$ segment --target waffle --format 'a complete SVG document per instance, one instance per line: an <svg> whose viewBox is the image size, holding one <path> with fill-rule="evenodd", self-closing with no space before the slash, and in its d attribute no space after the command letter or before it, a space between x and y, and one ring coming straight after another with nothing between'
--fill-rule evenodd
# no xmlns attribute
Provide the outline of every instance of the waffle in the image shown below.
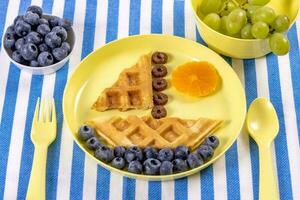
<svg viewBox="0 0 300 200"><path fill-rule="evenodd" d="M131 67L126 69L122 71L117 80L111 87L107 88L101 93L96 102L92 105L92 109L99 111L103 111L111 109L118 109L121 111L126 111L130 109L148 109L153 107L152 90L151 62L151 59L149 55L144 55L139 58L137 63Z"/></svg>
<svg viewBox="0 0 300 200"><path fill-rule="evenodd" d="M180 145L185 145L192 150L199 146L207 136L213 133L222 124L222 120L215 120L203 118L199 118L198 120L183 120L183 119L167 117L158 120L151 117L139 117L131 115L125 119L118 117L113 117L107 121L97 118L86 123L94 127L98 135L105 140L110 145L114 147L117 146L130 146L135 145L143 148L148 146L152 146L160 149L167 147L174 148Z"/></svg>

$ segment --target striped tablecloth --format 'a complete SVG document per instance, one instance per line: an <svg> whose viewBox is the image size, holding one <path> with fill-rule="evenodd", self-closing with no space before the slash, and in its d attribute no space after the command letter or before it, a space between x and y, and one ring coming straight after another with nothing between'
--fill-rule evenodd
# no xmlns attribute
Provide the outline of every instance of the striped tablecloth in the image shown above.
<svg viewBox="0 0 300 200"><path fill-rule="evenodd" d="M47 0L0 0L0 36L18 13L23 13L30 4L41 5L46 13L51 13L73 20L77 41L74 53L67 64L55 74L44 76L34 76L18 70L7 58L2 47L0 53L0 199L12 200L17 199L25 199L31 168L34 148L30 140L30 130L35 104L38 97L55 97L58 115L58 133L56 141L49 148L47 168L47 199L83 199L87 200L94 199L168 199L218 199L222 200L231 199L258 199L258 150L256 144L242 131L240 136L230 149L216 163L199 173L189 177L174 181L166 182L150 182L130 179L108 171L99 166L84 154L74 142L63 121L62 110L62 96L67 79L80 61L92 51L108 42L130 35L138 34L157 33L172 34L192 39L204 44L196 30L193 18L188 1L175 0ZM274 159L276 166L281 200L300 200L300 150L299 146L300 118L300 60L299 51L300 21L287 33L292 45L289 55L278 57L271 54L266 57L248 60L226 59L232 65L245 87L248 106L257 96L264 96L270 98L276 108L280 123L280 132L274 144Z"/></svg>

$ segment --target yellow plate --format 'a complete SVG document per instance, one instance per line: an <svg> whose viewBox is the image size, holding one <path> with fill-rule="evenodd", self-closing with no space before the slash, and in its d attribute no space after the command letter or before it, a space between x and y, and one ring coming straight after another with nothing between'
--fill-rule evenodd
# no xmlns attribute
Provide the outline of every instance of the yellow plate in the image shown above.
<svg viewBox="0 0 300 200"><path fill-rule="evenodd" d="M197 172L211 164L224 154L237 138L245 120L246 106L245 94L239 79L229 64L213 51L193 41L178 37L167 35L141 35L137 36L133 36L112 42L96 50L88 56L80 63L68 82L64 92L63 105L63 109L65 120L76 142L81 148L84 151L102 166L112 171L117 172L129 177L151 180L168 180L187 176ZM176 66L192 60L207 61L213 64L222 78L222 82L220 88L211 96L200 98L193 98L185 96L177 92L174 87L170 86L165 92L169 97L169 101L166 107L168 112L168 116L174 116L189 119L196 119L200 117L204 117L216 119L222 119L226 121L225 125L216 133L220 140L220 145L216 150L214 156L210 161L199 167L185 172L164 176L155 176L139 175L116 169L94 158L93 152L88 150L78 138L77 133L78 128L88 119L95 117L109 118L118 115L123 117L131 114L135 114L141 116L146 115L150 115L150 110L134 110L122 113L116 110L101 112L91 111L90 107L103 89L113 84L117 79L120 72L125 68L134 64L142 54L146 54L152 51L162 51L168 53L169 57L168 68L168 76L169 84L172 71Z"/></svg>

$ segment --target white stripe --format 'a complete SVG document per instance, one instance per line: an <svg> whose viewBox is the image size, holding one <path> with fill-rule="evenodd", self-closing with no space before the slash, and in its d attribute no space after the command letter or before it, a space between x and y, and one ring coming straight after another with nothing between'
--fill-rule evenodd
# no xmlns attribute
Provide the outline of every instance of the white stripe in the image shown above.
<svg viewBox="0 0 300 200"><path fill-rule="evenodd" d="M20 169L23 142L25 127L26 118L27 114L28 102L30 91L31 79L32 75L28 73L21 71L20 76L15 110L13 123L11 135L11 141L10 145L9 150L6 175L6 179L4 193L4 199L16 199L17 197L18 186ZM41 0L33 0L31 4L41 5Z"/></svg>
<svg viewBox="0 0 300 200"><path fill-rule="evenodd" d="M65 199L69 199L70 191L71 170L72 166L73 150L73 140L70 132L65 123L63 123L63 127L61 135L61 142L59 160L58 180L57 187L57 193L56 198L64 200ZM76 1L75 4L74 19L73 28L76 35L76 40L73 52L70 57L68 73L68 78L72 72L77 65L80 61L83 41L83 33L86 7L86 2L83 0L81 1ZM61 4L64 5L64 3Z"/></svg>
<svg viewBox="0 0 300 200"><path fill-rule="evenodd" d="M7 166L5 187L4 194L4 199L17 199L17 194L19 178L19 174L22 151L24 134L28 103L29 94L31 81L31 74L22 71L20 77L17 96L15 111L14 115L13 126L11 134L11 141L9 149L8 159Z"/></svg>
<svg viewBox="0 0 300 200"><path fill-rule="evenodd" d="M0 55L1 64L0 71L1 76L0 81L0 122L2 119L1 120L2 117L3 107L6 94L6 88L9 70L10 63L10 59L9 58L6 54L4 48L2 43L2 45ZM17 0L13 1L8 1L8 5L7 9L5 25L4 24L3 34L4 34L8 26L9 26L14 23L13 22L14 18L18 15L18 10L20 2L20 0Z"/></svg>
<svg viewBox="0 0 300 200"><path fill-rule="evenodd" d="M197 200L201 199L201 188L200 173L198 173L188 177L188 199L191 200Z"/></svg>
<svg viewBox="0 0 300 200"><path fill-rule="evenodd" d="M240 192L240 196L242 200L252 200L253 198L253 191L251 163L250 151L249 142L249 136L246 130L244 129L243 128L237 140L237 146L238 156L239 172ZM241 81L242 84L245 85L244 72L243 65L243 61L241 60L232 59L232 64L233 68L239 77Z"/></svg>
<svg viewBox="0 0 300 200"><path fill-rule="evenodd" d="M214 186L214 196L216 200L226 200L227 198L227 189L226 174L226 170L225 155L223 155L213 164L213 168Z"/></svg>
<svg viewBox="0 0 300 200"><path fill-rule="evenodd" d="M106 38L107 17L107 15L108 4L107 0L101 0L97 5L96 23L95 32L94 44L94 48L97 48L105 44Z"/></svg>
<svg viewBox="0 0 300 200"><path fill-rule="evenodd" d="M121 0L123 1L119 1L119 11L118 28L118 37L120 40L120 38L128 36L129 30L129 22L130 0Z"/></svg>
<svg viewBox="0 0 300 200"><path fill-rule="evenodd" d="M165 0L163 1L162 10L162 32L165 34L169 34L173 35L173 23L174 23L173 19L174 5L174 1L172 0Z"/></svg>
<svg viewBox="0 0 300 200"><path fill-rule="evenodd" d="M185 15L185 37L187 38L195 41L196 39L196 26L195 21L191 7L190 2L191 1L186 0L185 3L184 7L185 7L184 11Z"/></svg>
<svg viewBox="0 0 300 200"><path fill-rule="evenodd" d="M289 54L284 56L278 57L279 70L282 100L284 116L285 127L287 143L289 163L290 163L290 170L293 195L293 199L300 199L300 152L298 132L297 126L294 97L293 91L293 87L291 77L291 71L290 67Z"/></svg>
<svg viewBox="0 0 300 200"><path fill-rule="evenodd" d="M161 196L162 200L174 200L175 198L175 193L174 195L175 189L174 181L162 181L161 184Z"/></svg>
<svg viewBox="0 0 300 200"><path fill-rule="evenodd" d="M123 176L122 176L119 174L112 172L110 174L110 186L109 199L112 200L120 200L122 199L123 189Z"/></svg>
<svg viewBox="0 0 300 200"><path fill-rule="evenodd" d="M137 179L136 178L136 183L135 198L137 200L147 200L148 198L148 181Z"/></svg>
<svg viewBox="0 0 300 200"><path fill-rule="evenodd" d="M149 34L151 31L151 11L152 1L150 0L141 0L141 4L140 19L140 34Z"/></svg>

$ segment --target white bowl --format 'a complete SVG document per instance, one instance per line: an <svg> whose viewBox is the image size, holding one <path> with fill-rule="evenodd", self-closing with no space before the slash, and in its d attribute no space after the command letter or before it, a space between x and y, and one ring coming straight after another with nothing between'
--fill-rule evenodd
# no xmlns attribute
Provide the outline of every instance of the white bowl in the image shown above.
<svg viewBox="0 0 300 200"><path fill-rule="evenodd" d="M72 54L75 43L75 34L73 30L73 28L71 28L71 29L67 31L68 35L68 37L66 41L70 44L71 50L67 57L60 61L54 64L48 66L40 67L33 67L25 65L18 63L12 59L12 51L9 49L3 46L4 49L6 53L10 59L10 61L20 69L35 75L43 75L50 74L55 72L64 66L64 64L68 61L71 54ZM43 17L47 19L48 19L53 15L44 14ZM4 44L4 34L3 33L2 44Z"/></svg>

